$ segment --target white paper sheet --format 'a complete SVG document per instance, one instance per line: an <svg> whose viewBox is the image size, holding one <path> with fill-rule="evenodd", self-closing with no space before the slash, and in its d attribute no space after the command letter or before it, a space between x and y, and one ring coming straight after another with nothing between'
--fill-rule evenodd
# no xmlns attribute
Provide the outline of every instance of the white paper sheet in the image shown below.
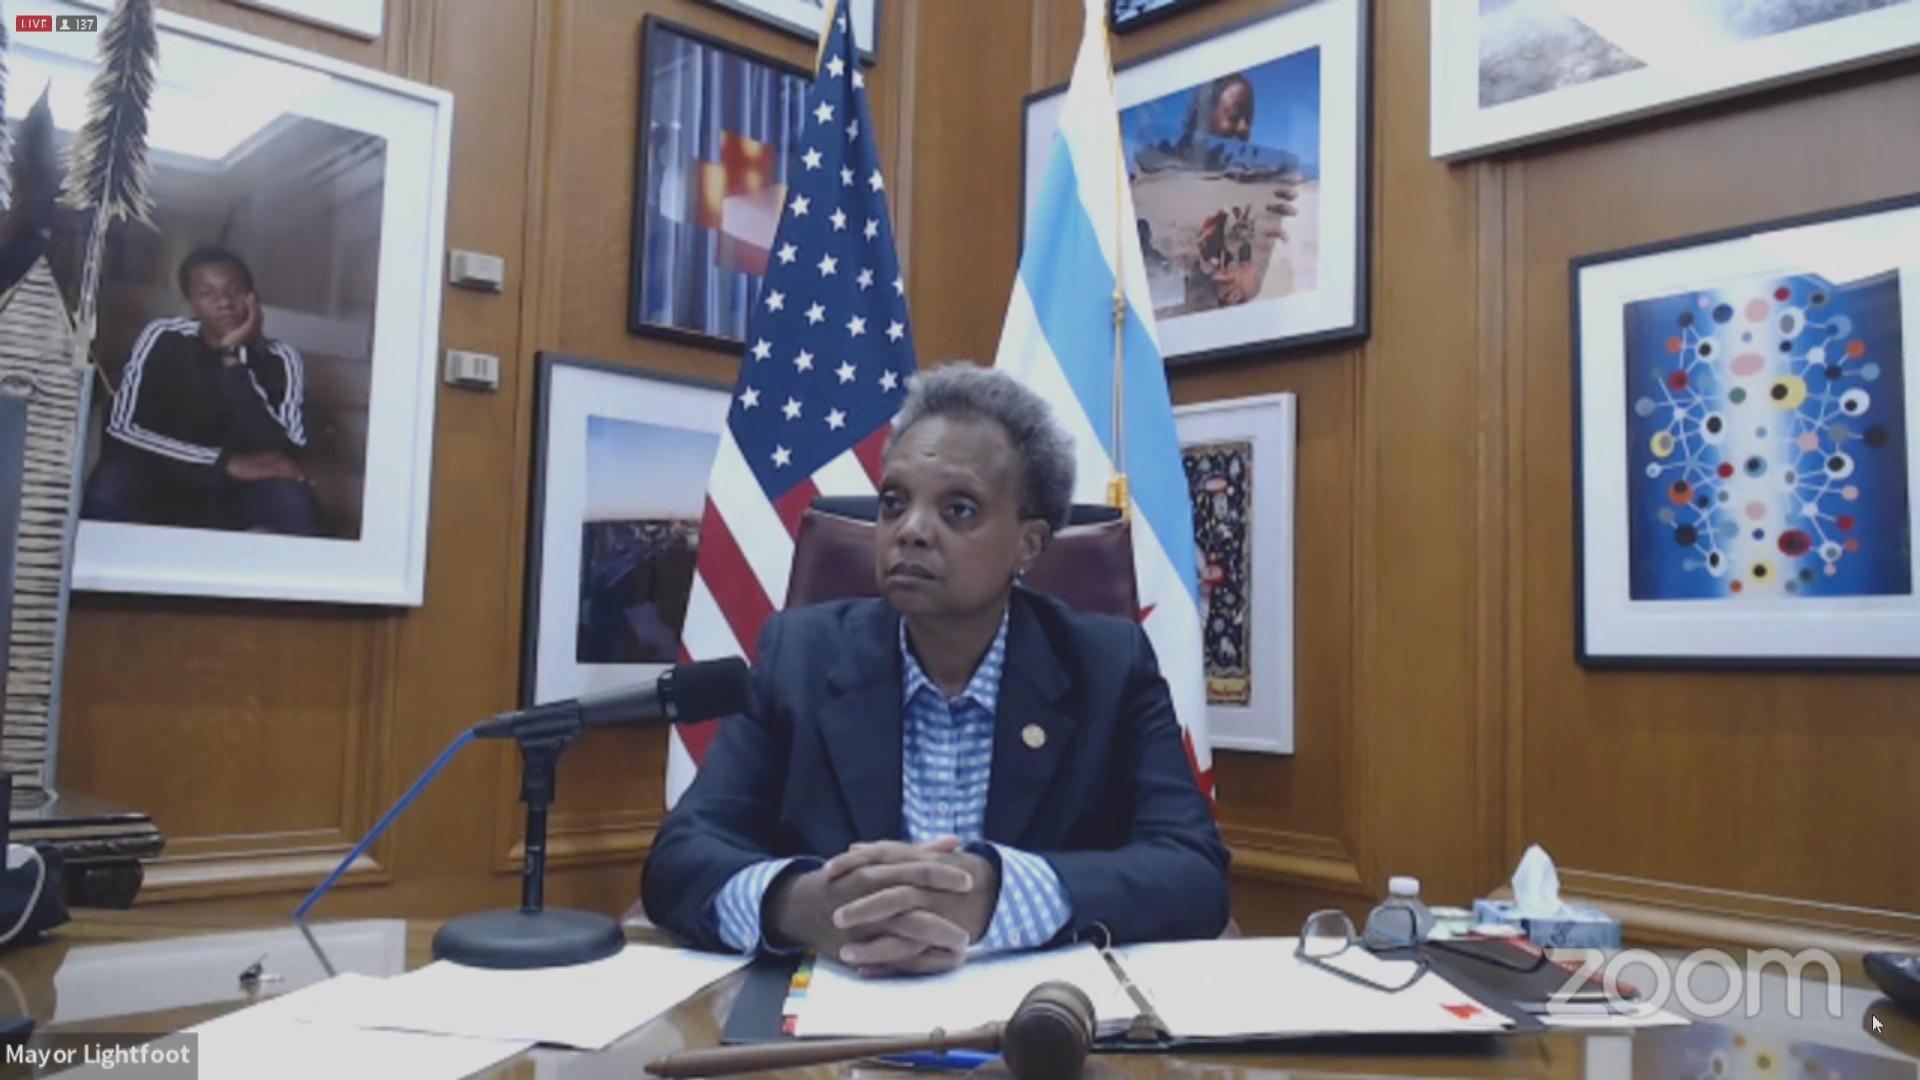
<svg viewBox="0 0 1920 1080"><path fill-rule="evenodd" d="M380 981L339 1018L356 1026L486 1038L525 1040L597 1051L747 963L744 957L631 944L623 952L605 960L570 967L518 971L477 969L440 961L404 975Z"/></svg>
<svg viewBox="0 0 1920 1080"><path fill-rule="evenodd" d="M531 1042L449 1037L402 1032L362 1030L339 1023L337 1018L360 998L381 986L384 980L358 974L344 974L293 993L274 998L185 1031L198 1037L195 1049L198 1080L251 1080L268 1075L280 1080L331 1080L343 1076L404 1076L412 1080L460 1080L499 1065L530 1048ZM140 1071L129 1065L104 1070L96 1066L60 1074L69 1078L119 1077ZM177 1037L155 1041L164 1047L178 1044Z"/></svg>
<svg viewBox="0 0 1920 1080"><path fill-rule="evenodd" d="M1431 973L1396 994L1361 986L1303 962L1294 955L1295 938L1251 938L1126 946L1114 950L1133 983L1150 1002L1172 1036L1188 1039L1330 1034L1442 1034L1498 1031L1512 1025L1511 1019L1482 1004ZM1389 985L1405 979L1410 963L1382 961L1355 948L1338 960L1342 967Z"/></svg>
<svg viewBox="0 0 1920 1080"><path fill-rule="evenodd" d="M1097 1018L1102 1030L1124 1029L1139 1011L1094 946L1081 944L1055 950L982 957L941 975L893 978L864 979L838 963L822 960L816 964L810 984L796 1014L795 1033L801 1036L872 1036L925 1033L939 1026L950 1032L1008 1019L1025 995L1040 982L1062 979L1083 989L1095 1004Z"/></svg>

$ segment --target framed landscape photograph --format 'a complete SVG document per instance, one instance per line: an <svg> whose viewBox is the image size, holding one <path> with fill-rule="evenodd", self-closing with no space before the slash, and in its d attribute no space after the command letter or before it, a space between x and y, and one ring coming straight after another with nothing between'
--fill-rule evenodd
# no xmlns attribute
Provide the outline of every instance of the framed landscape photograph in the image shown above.
<svg viewBox="0 0 1920 1080"><path fill-rule="evenodd" d="M729 386L672 377L587 359L545 352L538 359L522 697L527 706L642 682L680 660L680 640L692 584L707 484L729 404Z"/></svg>
<svg viewBox="0 0 1920 1080"><path fill-rule="evenodd" d="M706 0L711 4L739 12L810 41L817 41L824 21L827 0ZM851 28L864 62L870 64L877 60L880 0L846 0L845 6L853 19Z"/></svg>
<svg viewBox="0 0 1920 1080"><path fill-rule="evenodd" d="M1177 431L1192 502L1210 739L1215 748L1278 754L1294 753L1294 544L1296 405L1294 394L1277 394L1176 406Z"/></svg>
<svg viewBox="0 0 1920 1080"><path fill-rule="evenodd" d="M792 142L804 130L807 72L649 15L643 22L640 138L637 152L629 310L629 331L737 353L742 349L748 316L759 296L785 194Z"/></svg>
<svg viewBox="0 0 1920 1080"><path fill-rule="evenodd" d="M1211 0L1108 0L1110 25L1114 33L1123 34L1154 24L1206 3Z"/></svg>
<svg viewBox="0 0 1920 1080"><path fill-rule="evenodd" d="M1912 419L1920 413L1920 382L1909 368L1920 338L1920 196L1906 198L1574 260L1578 657L1591 666L1913 666L1920 663L1920 550L1915 544L1920 454Z"/></svg>
<svg viewBox="0 0 1920 1080"><path fill-rule="evenodd" d="M1120 67L1115 75L1121 133L1136 228L1163 355L1172 364L1360 338L1368 331L1368 4L1363 0L1321 0L1286 8ZM1022 238L1044 180L1066 87L1062 85L1028 97L1024 114Z"/></svg>
<svg viewBox="0 0 1920 1080"><path fill-rule="evenodd" d="M94 407L86 434L73 585L83 590L415 606L423 600L452 107L448 93L163 11L158 13L159 62L147 121L154 225L119 223L108 231L100 281ZM44 85L58 151L71 144L84 119L100 34L15 35L6 48L12 86L37 89L7 97L6 123L17 125ZM62 280L77 280L89 215L61 208L54 219L53 270ZM57 2L53 13L94 14L93 8Z"/></svg>
<svg viewBox="0 0 1920 1080"><path fill-rule="evenodd" d="M1920 52L1920 0L1664 0L1656 5L1599 0L1430 0L1431 156L1447 160L1533 142L1691 104Z"/></svg>

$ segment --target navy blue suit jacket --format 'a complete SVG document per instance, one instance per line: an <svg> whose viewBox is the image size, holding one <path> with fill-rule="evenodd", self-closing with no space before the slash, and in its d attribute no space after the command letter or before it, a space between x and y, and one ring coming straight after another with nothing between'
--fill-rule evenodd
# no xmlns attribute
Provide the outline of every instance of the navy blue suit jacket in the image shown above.
<svg viewBox="0 0 1920 1080"><path fill-rule="evenodd" d="M1167 688L1143 631L1119 617L1078 614L1053 598L1014 589L996 724L983 838L1046 857L1067 891L1073 914L1061 937L1123 942L1216 936L1228 921L1227 852L1191 773ZM709 901L733 874L756 861L779 856L834 856L858 841L902 838L902 694L897 613L881 599L828 602L778 614L763 628L754 675L755 707L723 721L696 780L662 824L644 869L641 889L650 918L696 947L724 949ZM1037 723L1047 735L1040 749L1028 747L1021 730Z"/></svg>

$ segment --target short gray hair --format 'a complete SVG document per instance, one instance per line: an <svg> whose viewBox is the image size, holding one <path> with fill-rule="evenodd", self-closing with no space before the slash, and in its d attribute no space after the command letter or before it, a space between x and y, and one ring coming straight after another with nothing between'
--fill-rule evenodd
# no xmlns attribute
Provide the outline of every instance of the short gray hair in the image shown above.
<svg viewBox="0 0 1920 1080"><path fill-rule="evenodd" d="M1067 524L1076 476L1076 461L1072 438L1056 421L1047 400L1006 374L961 360L924 371L908 379L908 394L896 416L882 455L889 455L901 437L918 421L937 416L958 419L989 420L998 424L1005 432L1023 467L1019 511L1022 517L1044 519L1056 533Z"/></svg>

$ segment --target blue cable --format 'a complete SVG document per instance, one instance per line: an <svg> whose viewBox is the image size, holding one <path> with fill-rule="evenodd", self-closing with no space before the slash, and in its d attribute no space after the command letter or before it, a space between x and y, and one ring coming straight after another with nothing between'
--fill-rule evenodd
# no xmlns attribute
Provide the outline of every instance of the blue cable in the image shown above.
<svg viewBox="0 0 1920 1080"><path fill-rule="evenodd" d="M374 825L366 835L343 859L339 864L293 911L293 920L303 920L311 909L339 879L356 859L381 836L397 817L458 752L474 739L476 734L472 728L459 735L419 777L399 799Z"/></svg>

